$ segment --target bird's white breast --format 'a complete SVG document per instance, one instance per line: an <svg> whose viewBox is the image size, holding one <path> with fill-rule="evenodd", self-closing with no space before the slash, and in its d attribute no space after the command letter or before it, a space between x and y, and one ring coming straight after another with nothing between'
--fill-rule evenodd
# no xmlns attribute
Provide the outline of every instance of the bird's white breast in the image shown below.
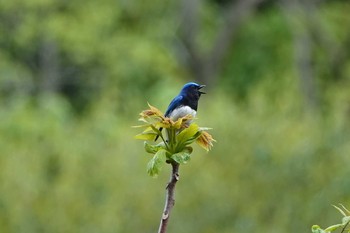
<svg viewBox="0 0 350 233"><path fill-rule="evenodd" d="M187 115L192 115L194 118L196 115L196 111L191 108L188 106L181 106L173 110L169 117L174 121L176 121L178 119Z"/></svg>

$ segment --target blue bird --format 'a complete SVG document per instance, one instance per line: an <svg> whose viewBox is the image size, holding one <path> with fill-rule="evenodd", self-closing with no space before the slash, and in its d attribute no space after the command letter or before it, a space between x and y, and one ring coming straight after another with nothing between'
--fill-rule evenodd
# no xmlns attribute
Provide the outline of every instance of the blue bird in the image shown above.
<svg viewBox="0 0 350 233"><path fill-rule="evenodd" d="M178 95L173 99L169 105L165 114L165 117L168 117L175 121L180 118L190 114L195 118L196 114L198 106L198 102L201 95L202 94L206 94L205 92L199 91L206 85L200 85L196 83L192 82L188 82L190 83L185 84ZM159 136L157 136L155 140L157 140ZM161 132L162 128L160 128Z"/></svg>

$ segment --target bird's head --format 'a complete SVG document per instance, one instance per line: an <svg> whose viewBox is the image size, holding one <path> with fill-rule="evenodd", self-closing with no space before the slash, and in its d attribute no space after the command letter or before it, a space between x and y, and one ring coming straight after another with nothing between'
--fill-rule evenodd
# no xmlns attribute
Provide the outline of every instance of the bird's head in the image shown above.
<svg viewBox="0 0 350 233"><path fill-rule="evenodd" d="M198 100L201 95L202 94L206 94L205 92L199 91L206 85L200 85L196 83L192 82L190 82L186 84L182 87L181 94L190 98L193 98Z"/></svg>

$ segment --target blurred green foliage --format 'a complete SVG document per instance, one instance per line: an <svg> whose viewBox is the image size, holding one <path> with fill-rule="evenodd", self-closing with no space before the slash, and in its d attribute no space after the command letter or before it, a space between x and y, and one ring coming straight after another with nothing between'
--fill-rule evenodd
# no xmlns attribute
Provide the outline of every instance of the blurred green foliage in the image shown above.
<svg viewBox="0 0 350 233"><path fill-rule="evenodd" d="M165 168L157 180L147 177L145 166L150 158L133 136L138 132L130 127L137 124L138 113L147 106L147 101L163 110L182 85L193 77L177 54L180 3L176 1L90 1L14 0L0 2L0 228L0 232L156 232L164 202L165 187L170 169ZM315 32L311 33L313 63L320 101L319 109L308 111L302 94L294 59L293 35L290 24L277 3L269 2L257 9L236 32L233 46L227 52L222 71L199 102L198 124L215 128L211 132L218 142L209 154L195 149L190 164L180 167L181 179L177 186L176 201L169 227L169 232L198 232L202 233L223 232L309 232L312 224L330 225L339 217L328 210L331 204L340 202L347 206L350 201L350 143L350 91L350 66L348 38L350 18L348 1L326 1L316 10L331 46L329 50ZM226 1L204 1L199 16L204 28L196 38L205 51L222 23L222 10ZM329 54L333 51L341 51L331 62Z"/></svg>

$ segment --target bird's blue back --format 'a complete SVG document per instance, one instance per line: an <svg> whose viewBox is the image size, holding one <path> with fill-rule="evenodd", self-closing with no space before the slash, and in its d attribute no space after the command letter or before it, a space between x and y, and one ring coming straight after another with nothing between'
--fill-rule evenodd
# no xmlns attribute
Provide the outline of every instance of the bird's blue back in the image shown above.
<svg viewBox="0 0 350 233"><path fill-rule="evenodd" d="M179 107L183 105L182 101L184 97L183 97L180 92L180 94L173 99L169 105L167 110L165 114L165 117L169 117L169 116L173 110L174 110Z"/></svg>
<svg viewBox="0 0 350 233"><path fill-rule="evenodd" d="M200 95L200 94L204 93L199 91L199 90L202 86L199 85L193 82L188 82L190 83L185 84L179 94L171 101L165 114L166 117L169 117L172 112L173 111L178 108L182 106L188 106L192 109L196 111L197 111L198 102Z"/></svg>
<svg viewBox="0 0 350 233"><path fill-rule="evenodd" d="M185 84L180 92L170 103L166 111L165 116L166 117L174 118L172 119L177 121L178 117L184 117L184 116L189 114L195 117L198 105L198 101L201 95L206 93L199 91L201 88L205 86L206 85L199 85L195 83L191 82L186 84ZM155 139L155 142L158 138L158 135ZM158 130L162 131L162 127Z"/></svg>

